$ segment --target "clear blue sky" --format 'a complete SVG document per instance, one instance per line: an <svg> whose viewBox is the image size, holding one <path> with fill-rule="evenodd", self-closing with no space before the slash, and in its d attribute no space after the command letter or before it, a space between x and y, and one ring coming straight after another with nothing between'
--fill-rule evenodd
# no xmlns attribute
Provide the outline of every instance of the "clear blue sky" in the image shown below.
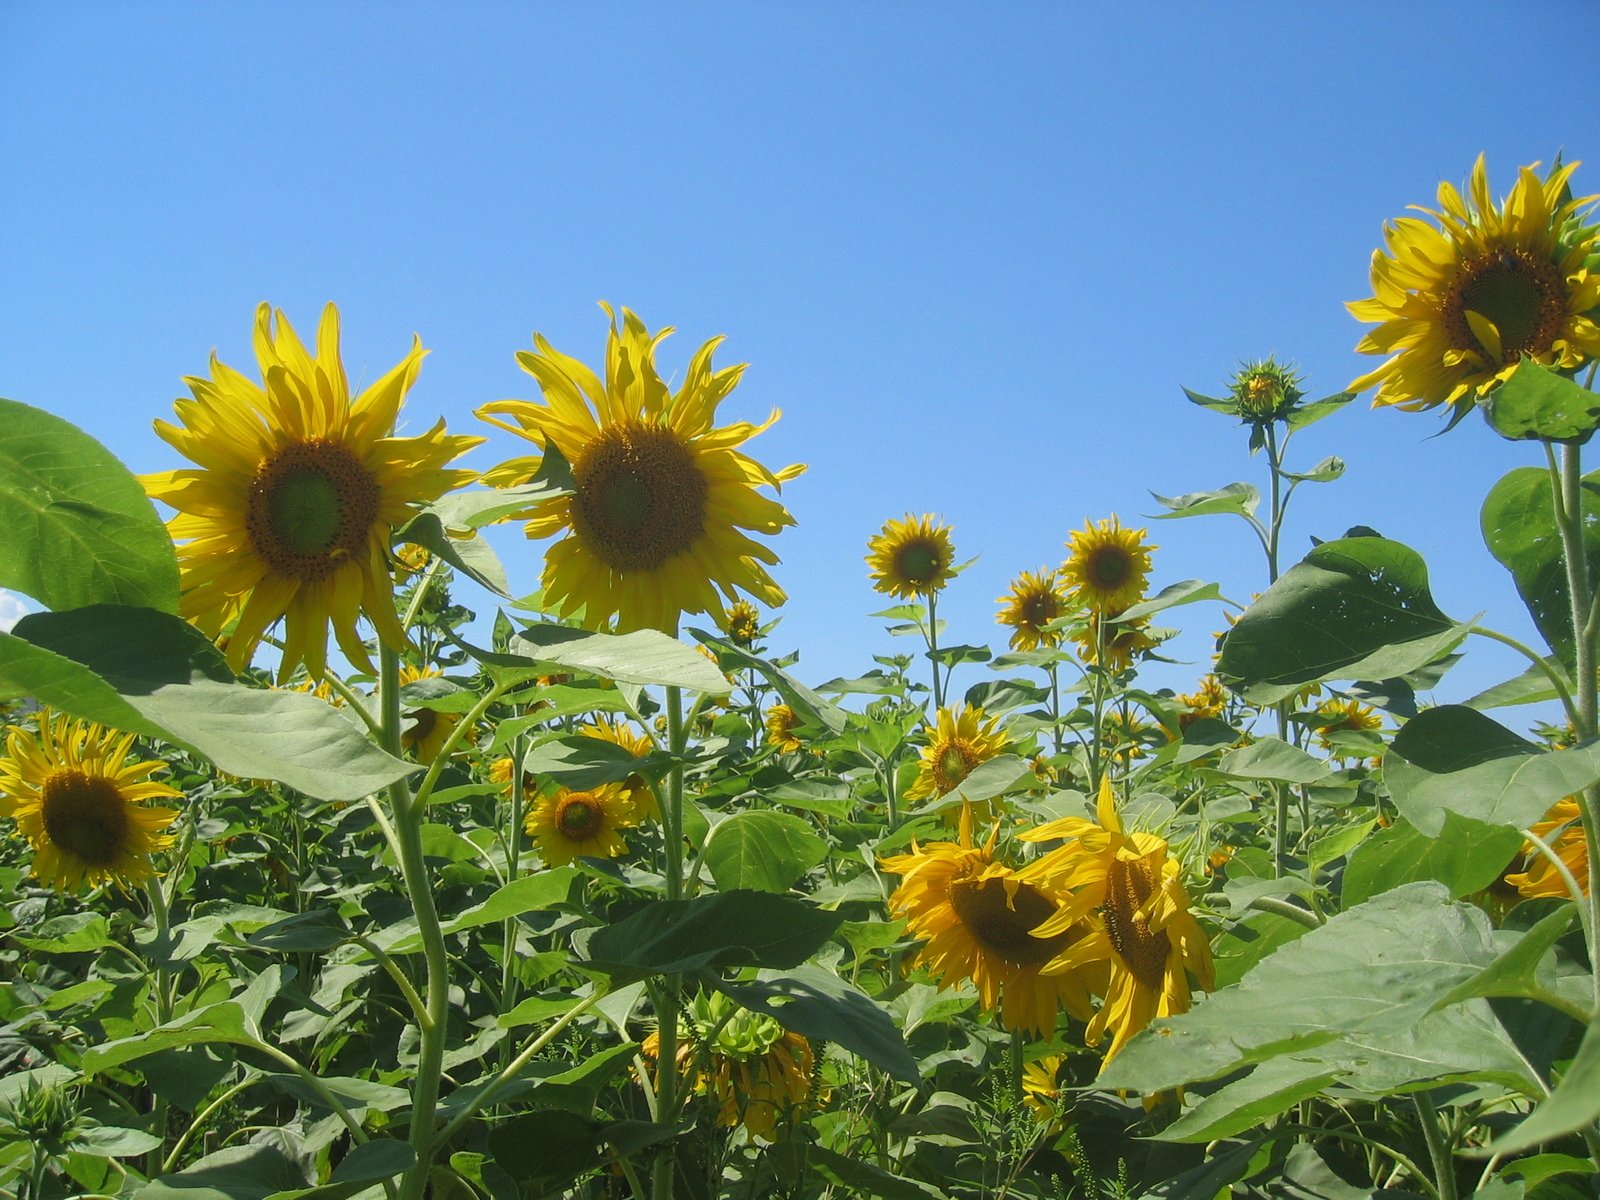
<svg viewBox="0 0 1600 1200"><path fill-rule="evenodd" d="M98 436L137 471L178 465L149 429L211 352L246 370L253 306L268 299L308 331L325 300L341 305L350 375L370 381L402 355L414 330L432 351L406 411L414 428L443 416L460 432L483 401L536 393L512 358L537 329L573 355L599 360L606 299L678 328L669 367L714 333L727 334L723 358L752 364L725 415L755 420L777 405L785 417L751 447L767 464L810 463L783 496L801 524L777 540L790 601L775 646L801 650L800 676L812 682L868 669L870 654L910 647L883 635L861 557L885 517L932 510L952 522L960 556L981 555L940 604L952 640L1004 645L993 602L1017 571L1059 561L1065 536L1089 517L1154 513L1149 490L1172 495L1263 476L1233 421L1188 405L1179 389L1218 390L1239 359L1273 352L1300 363L1314 395L1336 390L1365 368L1343 301L1368 295L1367 265L1384 223L1486 154L1497 194L1522 162L1578 157L1577 188L1600 192L1600 76L1569 53L1595 44L1600 12L1592 3L871 5L63 4L9 0L0 14L0 394L56 411ZM1289 558L1359 522L1415 546L1430 562L1441 607L1531 639L1531 623L1476 529L1481 496L1502 472L1536 459L1472 419L1445 438L1435 416L1369 410L1362 402L1304 435L1301 465L1336 452L1350 464L1341 483L1303 490L1289 528ZM1264 581L1258 551L1243 525L1214 518L1154 524L1156 584L1203 576L1241 599ZM1221 614L1213 605L1176 611L1186 667L1154 670L1150 682L1187 688L1202 669ZM1497 648L1480 646L1439 692L1455 700L1520 668ZM515 584L532 588L538 558L519 537L500 538ZM467 464L486 468L522 449L498 432Z"/></svg>

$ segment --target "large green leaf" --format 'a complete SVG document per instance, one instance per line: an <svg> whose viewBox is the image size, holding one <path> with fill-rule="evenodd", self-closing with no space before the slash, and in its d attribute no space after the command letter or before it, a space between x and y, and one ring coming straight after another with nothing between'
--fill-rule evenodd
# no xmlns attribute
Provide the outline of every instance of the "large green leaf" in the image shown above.
<svg viewBox="0 0 1600 1200"><path fill-rule="evenodd" d="M755 966L787 970L805 961L831 937L844 917L796 898L755 891L739 890L677 901L654 901L625 919L594 932L587 945L588 964L623 980L655 974L679 973L710 967Z"/></svg>
<svg viewBox="0 0 1600 1200"><path fill-rule="evenodd" d="M58 710L127 731L166 740L209 758L219 769L241 777L278 780L320 800L358 800L419 769L384 753L332 707L312 696L294 691L246 687L236 682L220 655L205 636L177 617L147 608L98 605L66 612L24 616L11 635L0 634L0 680Z"/></svg>
<svg viewBox="0 0 1600 1200"><path fill-rule="evenodd" d="M57 416L15 401L0 399L0 525L0 586L32 596L53 610L69 610L96 604L122 604L176 612L179 592L177 563L171 539L140 484L116 458L95 439Z"/></svg>
<svg viewBox="0 0 1600 1200"><path fill-rule="evenodd" d="M202 1158L180 1171L152 1179L134 1193L138 1200L262 1200L284 1193L299 1193L308 1189L311 1182L303 1169L275 1147L265 1143L225 1148Z"/></svg>
<svg viewBox="0 0 1600 1200"><path fill-rule="evenodd" d="M1551 480L1547 471L1526 466L1509 472L1491 489L1483 504L1480 519L1484 541L1497 560L1511 572L1518 591L1542 636L1561 659L1571 665L1574 653L1570 604L1561 536L1556 522ZM1587 475L1581 493L1585 551L1592 578L1600 569L1600 472Z"/></svg>
<svg viewBox="0 0 1600 1200"><path fill-rule="evenodd" d="M511 655L572 670L582 671L619 681L646 685L679 686L692 691L720 695L729 693L731 686L716 665L687 645L656 630L642 630L619 635L588 632L554 624L539 624L526 627L511 640Z"/></svg>
<svg viewBox="0 0 1600 1200"><path fill-rule="evenodd" d="M1171 519L1191 516L1221 514L1253 515L1260 501L1260 492L1255 486L1244 482L1235 482L1216 490L1191 493L1171 498L1151 491L1152 498L1170 511L1154 515L1154 519Z"/></svg>
<svg viewBox="0 0 1600 1200"><path fill-rule="evenodd" d="M1243 615L1224 639L1217 674L1254 704L1271 704L1289 697L1306 684L1333 679L1389 679L1405 675L1443 657L1466 636L1469 626L1454 622L1439 610L1429 591L1426 566L1416 552L1399 543L1377 537L1351 537L1323 543L1287 572Z"/></svg>
<svg viewBox="0 0 1600 1200"><path fill-rule="evenodd" d="M744 811L717 823L704 852L705 864L721 891L743 888L778 893L787 891L802 875L825 860L829 851L828 843L814 832L810 823L792 814L763 811Z"/></svg>
<svg viewBox="0 0 1600 1200"><path fill-rule="evenodd" d="M1245 746L1229 752L1222 757L1215 769L1220 774L1237 778L1275 781L1296 784L1311 784L1325 779L1330 773L1328 763L1276 737L1262 737Z"/></svg>
<svg viewBox="0 0 1600 1200"><path fill-rule="evenodd" d="M1517 830L1482 823L1446 810L1438 836L1427 836L1404 819L1370 837L1354 851L1342 877L1342 901L1349 909L1376 895L1406 883L1432 879L1447 885L1453 898L1460 898L1491 885L1522 847L1523 839Z"/></svg>
<svg viewBox="0 0 1600 1200"><path fill-rule="evenodd" d="M1490 1145L1489 1151L1499 1154L1511 1154L1590 1126L1600 1117L1600 1014L1587 1027L1578 1051L1551 1095L1519 1126Z"/></svg>
<svg viewBox="0 0 1600 1200"><path fill-rule="evenodd" d="M1600 425L1600 396L1561 374L1524 357L1508 378L1489 393L1482 405L1485 421L1502 436L1512 440L1582 441Z"/></svg>
<svg viewBox="0 0 1600 1200"><path fill-rule="evenodd" d="M1385 778L1399 811L1418 829L1430 837L1438 836L1448 811L1483 823L1523 829L1538 821L1554 803L1600 780L1600 743L1552 752L1528 741L1474 709L1456 704L1425 710L1406 724L1395 738L1384 759Z"/></svg>
<svg viewBox="0 0 1600 1200"><path fill-rule="evenodd" d="M716 651L720 658L730 659L740 666L757 672L767 679L802 723L819 725L833 735L843 732L847 714L770 662L753 654L725 638L692 627L687 632Z"/></svg>
<svg viewBox="0 0 1600 1200"><path fill-rule="evenodd" d="M441 931L447 935L516 918L528 913L546 910L565 901L577 872L574 867L565 866L516 879L500 887L484 901L461 912L443 922ZM390 954L418 952L422 947L420 934L415 930L415 921L408 921L397 927L393 935L376 939Z"/></svg>

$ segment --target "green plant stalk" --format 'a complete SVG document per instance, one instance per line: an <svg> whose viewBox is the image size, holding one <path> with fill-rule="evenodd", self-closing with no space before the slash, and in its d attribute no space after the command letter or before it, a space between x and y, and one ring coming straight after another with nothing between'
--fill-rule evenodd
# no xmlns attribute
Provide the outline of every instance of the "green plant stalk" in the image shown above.
<svg viewBox="0 0 1600 1200"><path fill-rule="evenodd" d="M666 898L670 901L682 900L684 889L683 837L684 769L683 758L687 744L681 687L667 686L666 691L669 748L673 761L669 775L667 802L664 812ZM669 1122L675 1119L680 1096L677 1060L678 1022L682 984L680 976L668 975L661 980L662 999L658 1009L658 1085L657 1104L659 1121ZM652 1167L652 1200L671 1200L674 1191L676 1160L670 1147L659 1152Z"/></svg>
<svg viewBox="0 0 1600 1200"><path fill-rule="evenodd" d="M182 1153L197 1133L201 1131L212 1116L236 1095L259 1081L259 1077L252 1075L227 1088L223 1093L194 1116L188 1127L175 1144L160 1166L160 1173L165 1174L175 1170Z"/></svg>
<svg viewBox="0 0 1600 1200"><path fill-rule="evenodd" d="M509 880L515 880L519 876L524 799L524 789L522 763L524 752L524 737L519 733L513 740L511 751L511 774L510 807L507 834L507 871ZM506 1014L514 1007L517 999L518 983L513 948L517 934L517 919L509 916L503 924L502 949L502 975L499 1011ZM509 1056L509 1041L502 1044L502 1057Z"/></svg>
<svg viewBox="0 0 1600 1200"><path fill-rule="evenodd" d="M927 638L929 649L929 656L932 669L933 698L936 710L943 706L943 692L940 675L940 666L937 656L938 651L937 632L936 603L937 588L933 587L928 594L928 613Z"/></svg>
<svg viewBox="0 0 1600 1200"><path fill-rule="evenodd" d="M152 946L165 958L169 952L170 911L162 880L156 876L146 880L146 892L150 902L152 921L156 935ZM173 1007L170 973L164 964L154 967L151 984L155 1007L156 1027L164 1026L172 1019ZM167 1117L167 1103L160 1095L152 1094L151 1132L164 1143ZM152 1176L158 1172L163 1158L160 1145L147 1154L146 1173ZM32 1195L37 1199L38 1193Z"/></svg>
<svg viewBox="0 0 1600 1200"><path fill-rule="evenodd" d="M1474 624L1469 630L1469 635L1476 635L1503 644L1523 655L1546 676L1556 693L1568 718L1576 729L1581 719L1574 699L1561 676L1545 659L1524 643L1492 629Z"/></svg>
<svg viewBox="0 0 1600 1200"><path fill-rule="evenodd" d="M425 810L425 797L414 802L406 779L390 784L389 793L403 881L417 922L426 965L425 1014L419 1025L420 1041L418 1065L412 1092L412 1113L409 1139L417 1160L404 1176L401 1192L402 1200L423 1200L435 1146L436 1112L448 1024L449 965L447 953L422 850L421 828ZM401 724L398 652L386 645L380 646L380 691L384 749L396 757L401 756Z"/></svg>
<svg viewBox="0 0 1600 1200"><path fill-rule="evenodd" d="M1440 1129L1439 1114L1425 1090L1412 1093L1412 1099L1417 1111L1432 1165L1439 1200L1459 1200L1452 1159Z"/></svg>

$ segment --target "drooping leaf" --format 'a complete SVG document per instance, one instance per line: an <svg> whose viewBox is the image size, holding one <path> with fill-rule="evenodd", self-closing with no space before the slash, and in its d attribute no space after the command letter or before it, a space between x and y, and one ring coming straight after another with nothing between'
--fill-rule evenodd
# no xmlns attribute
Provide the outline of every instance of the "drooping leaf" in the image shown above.
<svg viewBox="0 0 1600 1200"><path fill-rule="evenodd" d="M526 627L511 640L511 655L544 664L595 674L609 679L644 685L679 686L692 691L715 695L727 695L731 686L716 665L682 642L656 630L642 630L620 635L588 632L554 624L539 624Z"/></svg>
<svg viewBox="0 0 1600 1200"><path fill-rule="evenodd" d="M1170 519L1200 515L1233 514L1252 516L1259 504L1260 492L1255 486L1244 482L1235 482L1218 489L1170 497L1151 492L1152 497L1169 511L1165 513L1153 514L1153 519Z"/></svg>
<svg viewBox="0 0 1600 1200"><path fill-rule="evenodd" d="M779 893L786 892L802 875L825 860L829 852L828 843L814 832L810 823L794 815L760 810L739 812L716 824L704 853L705 865L722 891L740 888Z"/></svg>
<svg viewBox="0 0 1600 1200"><path fill-rule="evenodd" d="M1168 585L1153 597L1135 604L1122 611L1118 619L1123 622L1140 619L1171 608L1197 602L1221 599L1220 587L1215 583L1191 578Z"/></svg>
<svg viewBox="0 0 1600 1200"><path fill-rule="evenodd" d="M720 657L730 658L742 667L758 672L770 683L800 720L806 724L815 724L836 735L844 730L846 717L843 711L771 663L749 652L725 638L692 628L687 631L702 643L714 649ZM834 681L835 685L844 681Z"/></svg>
<svg viewBox="0 0 1600 1200"><path fill-rule="evenodd" d="M654 974L681 973L707 967L753 966L783 969L799 966L834 934L844 915L826 911L798 898L748 890L738 890L684 900L652 902L625 919L596 931L587 944L588 965L624 981Z"/></svg>
<svg viewBox="0 0 1600 1200"><path fill-rule="evenodd" d="M1508 378L1489 392L1481 407L1486 421L1498 434L1511 440L1584 441L1600 424L1600 396L1561 374L1525 356Z"/></svg>

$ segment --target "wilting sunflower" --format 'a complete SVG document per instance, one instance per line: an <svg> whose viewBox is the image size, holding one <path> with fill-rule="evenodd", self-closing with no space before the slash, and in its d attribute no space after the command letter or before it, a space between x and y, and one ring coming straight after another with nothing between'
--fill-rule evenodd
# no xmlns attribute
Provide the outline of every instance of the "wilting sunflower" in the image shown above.
<svg viewBox="0 0 1600 1200"><path fill-rule="evenodd" d="M676 635L682 613L707 613L725 624L724 596L731 602L743 591L773 607L786 597L762 564L776 564L777 554L740 530L772 536L795 521L781 503L760 493L802 473L797 465L774 473L737 449L779 419L776 409L763 424L714 425L718 406L738 384L743 365L713 371L711 357L722 338L707 341L692 357L679 390L671 393L657 371L654 354L670 328L651 335L637 316L624 308L620 330L610 306L601 305L611 319L604 380L536 334L536 352L518 352L518 362L540 385L543 401L501 400L476 410L479 417L543 447L552 446L572 465L574 494L540 501L522 514L529 539L560 538L546 553L542 581L546 601L564 617L580 613L587 628L613 627L620 632L651 628ZM539 456L507 461L483 478L498 487L525 483L543 462Z"/></svg>
<svg viewBox="0 0 1600 1200"><path fill-rule="evenodd" d="M419 763L432 763L463 718L461 714L441 711L425 707L404 710L401 738L403 748L411 752ZM406 663L401 667L398 680L402 687L425 679L442 678L440 670L430 666L419 668Z"/></svg>
<svg viewBox="0 0 1600 1200"><path fill-rule="evenodd" d="M135 736L41 711L36 735L20 726L10 727L4 756L0 756L0 814L12 818L34 849L32 875L61 891L76 891L86 880L92 887L110 881L123 888L142 883L156 874L150 856L170 846L175 839L165 831L177 816L176 810L146 806L140 801L181 796L175 789L147 778L167 765L159 761L128 762Z"/></svg>
<svg viewBox="0 0 1600 1200"><path fill-rule="evenodd" d="M956 575L950 525L938 523L932 513L914 517L908 513L903 520L888 519L881 531L869 538L867 560L874 590L903 599L911 599L937 591Z"/></svg>
<svg viewBox="0 0 1600 1200"><path fill-rule="evenodd" d="M766 731L766 740L780 751L786 753L792 753L801 750L803 744L795 732L799 725L799 720L789 705L779 703L769 708L764 716L764 724Z"/></svg>
<svg viewBox="0 0 1600 1200"><path fill-rule="evenodd" d="M1334 736L1342 732L1368 732L1380 729L1383 723L1382 718L1375 710L1355 699L1342 700L1335 698L1322 702L1317 708L1314 719L1318 743L1324 750L1335 751L1337 747Z"/></svg>
<svg viewBox="0 0 1600 1200"><path fill-rule="evenodd" d="M525 819L525 829L533 840L544 862L551 867L567 864L579 857L614 858L626 854L629 848L618 831L636 826L639 819L633 803L618 784L612 783L581 791L560 788L553 794L539 798L530 808Z"/></svg>
<svg viewBox="0 0 1600 1200"><path fill-rule="evenodd" d="M179 511L167 525L178 546L182 590L181 613L214 638L237 619L227 643L228 662L242 671L269 626L285 618L280 683L302 662L313 679L324 672L329 625L349 661L369 672L373 667L356 625L365 614L385 644L399 649L406 642L393 602L388 551L391 530L408 520L414 504L431 501L472 479L474 473L445 466L483 438L445 435L442 421L420 437L393 437L397 411L420 369L423 352L419 341L399 364L352 400L340 358L338 309L328 304L318 329L314 358L282 315L264 304L257 309L254 343L264 382L261 386L212 357L210 379L186 378L194 398L174 402L180 426L156 420L155 433L199 466L143 476L145 491Z"/></svg>
<svg viewBox="0 0 1600 1200"><path fill-rule="evenodd" d="M963 704L957 709L939 707L934 725L924 727L925 744L921 752L921 764L918 776L905 792L905 800L929 799L945 795L961 784L976 767L1002 753L1011 742L1006 734L999 729L999 717L986 718L982 710Z"/></svg>
<svg viewBox="0 0 1600 1200"><path fill-rule="evenodd" d="M1066 924L1049 937L1034 936L1036 930L1059 911L1053 892L1029 882L994 857L997 825L984 846L975 847L972 840L973 810L963 804L957 842L914 843L910 853L881 860L883 869L904 878L887 903L892 916L907 918L909 933L926 941L915 961L937 975L941 989L971 978L986 1010L997 1012L1002 1025L1044 1037L1054 1031L1060 1007L1085 1020L1090 1016L1089 991L1104 982L1104 967L1044 976L1040 969L1088 932L1087 925Z"/></svg>
<svg viewBox="0 0 1600 1200"><path fill-rule="evenodd" d="M1066 544L1070 554L1061 569L1062 579L1075 599L1097 614L1119 613L1142 599L1151 565L1150 551L1158 548L1143 541L1144 529L1122 529L1117 516L1097 522L1088 521L1082 531L1073 531Z"/></svg>
<svg viewBox="0 0 1600 1200"><path fill-rule="evenodd" d="M1090 611L1087 623L1073 636L1082 662L1092 665L1101 665L1107 670L1119 673L1128 669L1136 657L1156 647L1160 643L1148 633L1149 619L1119 620L1120 610L1103 615Z"/></svg>
<svg viewBox="0 0 1600 1200"><path fill-rule="evenodd" d="M1063 897L1055 913L1032 930L1035 937L1046 939L1076 930L1086 921L1094 921L1089 931L1071 939L1041 968L1046 974L1073 973L1093 965L1110 964L1110 978L1104 1001L1085 1032L1088 1044L1097 1045L1108 1028L1113 1035L1106 1062L1154 1018L1187 1011L1190 1004L1189 972L1209 991L1215 984L1209 944L1189 910L1189 898L1164 839L1145 832L1125 832L1116 809L1109 775L1102 781L1097 804L1098 823L1074 816L1051 822L1022 835L1024 840L1039 842L1065 839L1065 844L1046 853L1020 873L1026 881Z"/></svg>
<svg viewBox="0 0 1600 1200"><path fill-rule="evenodd" d="M1059 645L1062 638L1060 630L1046 627L1066 614L1069 606L1060 585L1058 572L1042 567L1039 572L1021 572L1013 582L1007 595L996 599L1002 607L997 616L997 622L1013 629L1008 645L1014 650L1032 650L1041 646L1052 647Z"/></svg>
<svg viewBox="0 0 1600 1200"><path fill-rule="evenodd" d="M1596 198L1568 199L1567 186L1577 162L1550 171L1543 182L1525 166L1506 201L1496 206L1489 189L1484 156L1478 157L1464 198L1448 181L1438 186L1438 211L1418 207L1439 225L1414 217L1400 218L1385 227L1386 251L1374 251L1371 269L1373 297L1346 305L1359 320L1379 323L1357 346L1358 352L1390 356L1377 368L1351 383L1351 391L1380 385L1373 402L1418 412L1441 404L1470 405L1478 394L1507 378L1525 355L1550 368L1571 369L1600 353L1600 331L1590 314L1600 303L1600 279L1587 263L1600 249L1600 230L1582 224L1578 216Z"/></svg>
<svg viewBox="0 0 1600 1200"><path fill-rule="evenodd" d="M741 598L728 607L724 629L729 640L742 647L751 647L760 635L760 623L759 614L753 605Z"/></svg>
<svg viewBox="0 0 1600 1200"><path fill-rule="evenodd" d="M1568 796L1552 807L1543 820L1533 826L1531 831L1547 843L1570 872L1584 895L1588 895L1588 857L1577 798ZM1527 858L1524 871L1506 876L1504 881L1526 898L1549 896L1569 898L1565 882L1552 863L1528 843L1526 847Z"/></svg>
<svg viewBox="0 0 1600 1200"><path fill-rule="evenodd" d="M593 722L577 729L579 735L601 740L620 747L636 758L644 758L655 752L656 746L648 734L620 721L614 722L605 718L597 718ZM633 808L637 824L647 820L660 821L659 799L649 780L639 773L632 773L618 785L623 796Z"/></svg>

